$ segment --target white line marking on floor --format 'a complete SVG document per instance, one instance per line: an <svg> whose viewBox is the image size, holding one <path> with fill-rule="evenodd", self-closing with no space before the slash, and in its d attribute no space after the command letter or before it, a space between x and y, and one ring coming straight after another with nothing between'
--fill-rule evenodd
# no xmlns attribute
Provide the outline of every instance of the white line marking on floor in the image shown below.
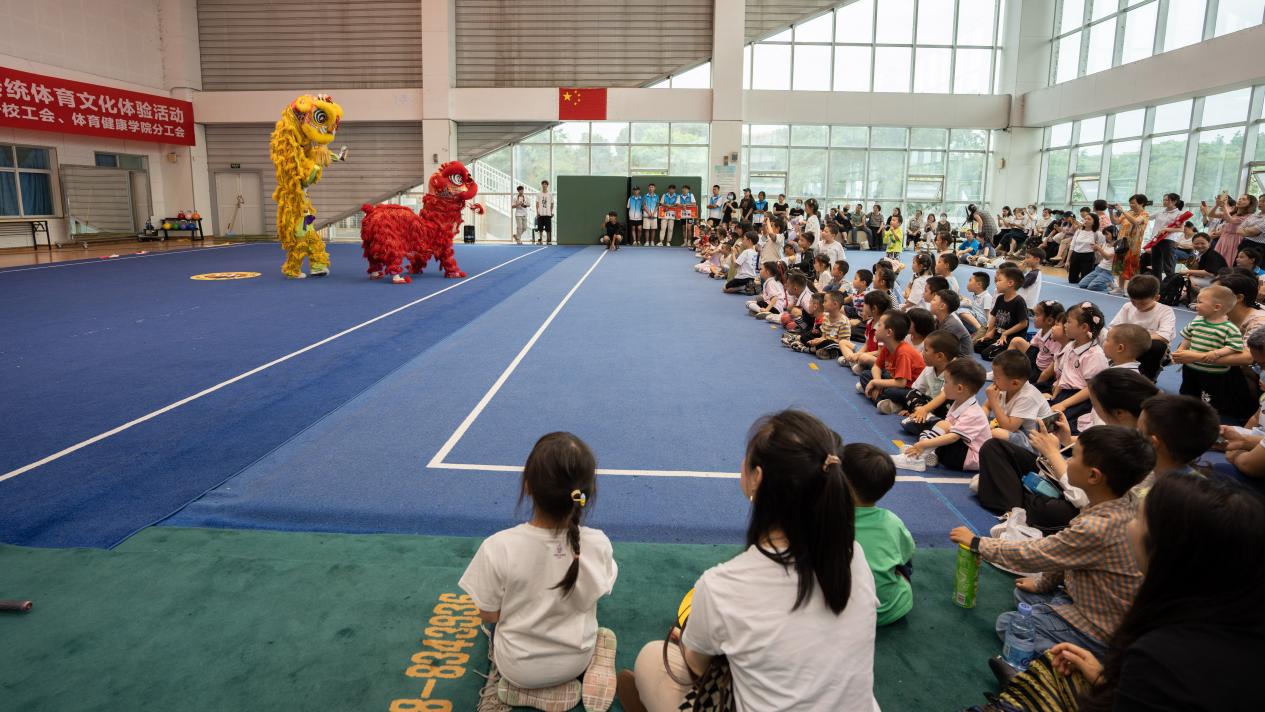
<svg viewBox="0 0 1265 712"><path fill-rule="evenodd" d="M267 243L231 243L233 244L213 245L195 248L157 252L141 255L135 254L113 258L83 258L83 261L78 261L21 268L0 270L0 275L28 271L79 266L93 264L107 264L127 260L173 255L196 253L209 250L243 246L249 244L269 244Z"/></svg>
<svg viewBox="0 0 1265 712"><path fill-rule="evenodd" d="M595 473L601 475L664 477L683 477L725 479L737 479L740 475L736 472L697 471L683 470L629 469L599 469ZM521 473L523 466L467 464L463 463L433 462L427 466L433 469L445 469L473 471ZM897 475L896 480L900 482L916 482L938 484L968 484L970 479L951 477L930 477L910 475Z"/></svg>
<svg viewBox="0 0 1265 712"><path fill-rule="evenodd" d="M511 263L546 249L542 247L514 258L403 305L262 365L135 419L34 462L1 475L0 483L42 466L150 420L252 376L377 322L479 278Z"/></svg>
<svg viewBox="0 0 1265 712"><path fill-rule="evenodd" d="M427 467L441 466L447 456L511 375L561 310L607 254L609 250L602 250L598 258L573 286L553 310L480 400L429 462Z"/></svg>

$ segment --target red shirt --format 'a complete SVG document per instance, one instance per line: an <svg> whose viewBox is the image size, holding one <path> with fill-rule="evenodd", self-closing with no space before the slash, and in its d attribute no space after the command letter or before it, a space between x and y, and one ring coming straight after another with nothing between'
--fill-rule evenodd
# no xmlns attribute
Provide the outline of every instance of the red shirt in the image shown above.
<svg viewBox="0 0 1265 712"><path fill-rule="evenodd" d="M886 346L880 348L876 363L881 370L889 372L892 378L899 379L905 379L907 386L912 383L925 368L925 363L923 358L909 342L901 341L894 354L888 351Z"/></svg>
<svg viewBox="0 0 1265 712"><path fill-rule="evenodd" d="M876 341L874 320L870 319L865 322L865 337L864 352L876 351L879 347Z"/></svg>

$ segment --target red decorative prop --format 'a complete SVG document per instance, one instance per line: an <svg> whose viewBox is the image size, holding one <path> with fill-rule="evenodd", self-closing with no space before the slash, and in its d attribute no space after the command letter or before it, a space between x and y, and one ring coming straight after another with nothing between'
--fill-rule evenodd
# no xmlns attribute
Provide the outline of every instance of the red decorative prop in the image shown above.
<svg viewBox="0 0 1265 712"><path fill-rule="evenodd" d="M36 74L0 67L0 126L32 130L98 136L190 146L195 145L193 107L190 102L154 95Z"/></svg>
<svg viewBox="0 0 1265 712"><path fill-rule="evenodd" d="M607 88L559 88L559 105L558 118L563 121L574 120L605 120L607 116Z"/></svg>

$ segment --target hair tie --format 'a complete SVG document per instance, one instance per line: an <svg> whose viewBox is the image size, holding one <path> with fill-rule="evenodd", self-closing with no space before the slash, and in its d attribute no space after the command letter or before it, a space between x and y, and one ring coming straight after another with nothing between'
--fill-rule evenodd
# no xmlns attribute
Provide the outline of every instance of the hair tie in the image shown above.
<svg viewBox="0 0 1265 712"><path fill-rule="evenodd" d="M830 465L841 465L841 460L836 454L830 454L826 456L823 466L823 471L826 471Z"/></svg>
<svg viewBox="0 0 1265 712"><path fill-rule="evenodd" d="M586 506L587 500L587 495L580 490L576 489L571 492L571 497L572 501L578 504L582 508Z"/></svg>

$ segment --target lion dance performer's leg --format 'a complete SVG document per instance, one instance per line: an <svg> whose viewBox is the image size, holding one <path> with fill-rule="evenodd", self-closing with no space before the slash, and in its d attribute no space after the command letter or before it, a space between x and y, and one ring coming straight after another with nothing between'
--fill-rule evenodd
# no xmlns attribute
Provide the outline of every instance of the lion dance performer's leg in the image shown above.
<svg viewBox="0 0 1265 712"><path fill-rule="evenodd" d="M443 268L445 277L450 278L464 278L468 275L460 269L458 264L455 259L453 243L456 234L445 236L436 247L435 257Z"/></svg>

